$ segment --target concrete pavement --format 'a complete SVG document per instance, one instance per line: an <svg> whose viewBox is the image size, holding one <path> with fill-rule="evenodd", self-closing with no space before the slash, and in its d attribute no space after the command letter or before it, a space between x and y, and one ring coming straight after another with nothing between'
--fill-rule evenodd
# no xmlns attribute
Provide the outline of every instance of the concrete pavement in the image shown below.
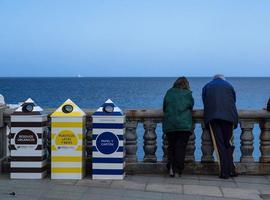
<svg viewBox="0 0 270 200"><path fill-rule="evenodd" d="M0 200L44 200L48 199L55 200L99 200L103 200L107 199L112 200L123 200L127 199L132 200L138 199L161 200L190 199L194 200L203 199L270 199L270 176L241 176L226 180L222 180L215 176L195 175L184 175L178 178L173 178L163 175L131 175L126 177L124 181L98 180L92 180L89 176L81 180L51 180L48 178L41 180L10 180L8 174L0 175ZM15 195L11 195L14 191Z"/></svg>

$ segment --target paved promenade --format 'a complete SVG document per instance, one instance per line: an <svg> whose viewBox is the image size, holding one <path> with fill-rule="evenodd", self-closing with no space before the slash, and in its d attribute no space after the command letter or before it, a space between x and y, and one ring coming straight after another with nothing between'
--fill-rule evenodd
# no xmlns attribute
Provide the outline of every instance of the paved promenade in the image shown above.
<svg viewBox="0 0 270 200"><path fill-rule="evenodd" d="M214 176L206 176L202 175L198 176L194 175L184 175L179 178L171 178L166 176L150 175L131 175L126 177L124 181L99 181L88 178L79 181L69 180L51 180L47 178L43 180L9 180L8 174L0 175L0 200L43 200L47 199L58 200L94 200L98 199L103 200L136 200L134 199L158 200L193 199L191 200L204 199L270 199L270 176L241 176L227 180L222 180ZM13 191L16 195L10 195Z"/></svg>

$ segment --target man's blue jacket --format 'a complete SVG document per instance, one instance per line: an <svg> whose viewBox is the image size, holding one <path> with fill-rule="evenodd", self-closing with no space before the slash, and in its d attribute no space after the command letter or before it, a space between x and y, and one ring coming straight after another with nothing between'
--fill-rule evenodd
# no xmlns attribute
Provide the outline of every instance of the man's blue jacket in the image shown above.
<svg viewBox="0 0 270 200"><path fill-rule="evenodd" d="M234 128L236 128L238 123L238 115L235 103L236 101L236 97L234 89L232 85L226 81L218 78L213 80L205 85L202 91L202 96L204 107L204 121L207 126L211 120L215 119L219 119L231 122L234 126Z"/></svg>

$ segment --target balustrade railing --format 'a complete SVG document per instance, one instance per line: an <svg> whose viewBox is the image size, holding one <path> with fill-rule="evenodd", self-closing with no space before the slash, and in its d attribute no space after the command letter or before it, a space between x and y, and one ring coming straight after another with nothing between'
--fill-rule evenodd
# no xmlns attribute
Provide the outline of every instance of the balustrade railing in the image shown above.
<svg viewBox="0 0 270 200"><path fill-rule="evenodd" d="M148 165L156 164L164 167L164 163L166 162L167 146L166 136L163 134L161 143L157 143L157 134L156 130L158 124L162 123L163 114L161 110L147 109L149 110L126 110L126 122L125 145L126 153L125 155L127 166ZM270 112L263 110L239 110L239 124L241 129L240 142L240 153L241 151L240 162L237 163L239 169L247 173L260 174L265 174L270 173ZM200 127L200 134L192 134L188 143L186 154L186 163L192 163L192 167L196 166L196 170L199 172L204 173L207 166L216 165L213 153L214 151L210 135L203 121L203 110L193 110L193 127ZM10 122L10 114L12 113L12 109L4 108L2 111L0 107L0 158L6 157L6 126L8 126ZM88 161L91 162L91 145L92 147L91 116L94 110L86 109L87 117L87 137L86 135L87 155ZM253 130L255 125L260 128L260 141L259 146L254 147L254 137ZM138 136L140 129L138 124L142 124L143 130L143 147L138 147ZM157 155L157 149L160 144L163 151L162 160L158 162ZM261 154L259 160L260 161L255 161L253 154L255 148L259 149ZM139 148L143 148L144 155L142 161L139 161L137 154ZM198 161L195 160L195 149L202 151L201 152L201 159ZM200 146L195 146L196 136L201 140ZM130 169L136 172L137 167ZM48 114L53 110L47 110ZM3 117L1 122L1 111Z"/></svg>

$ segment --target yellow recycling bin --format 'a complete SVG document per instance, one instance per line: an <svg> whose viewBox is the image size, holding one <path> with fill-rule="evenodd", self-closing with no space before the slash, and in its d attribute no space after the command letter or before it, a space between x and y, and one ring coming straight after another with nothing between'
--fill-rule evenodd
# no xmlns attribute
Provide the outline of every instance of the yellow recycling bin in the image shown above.
<svg viewBox="0 0 270 200"><path fill-rule="evenodd" d="M85 129L85 114L75 103L68 99L65 103L60 106L51 116L51 179L82 179L85 173Z"/></svg>

